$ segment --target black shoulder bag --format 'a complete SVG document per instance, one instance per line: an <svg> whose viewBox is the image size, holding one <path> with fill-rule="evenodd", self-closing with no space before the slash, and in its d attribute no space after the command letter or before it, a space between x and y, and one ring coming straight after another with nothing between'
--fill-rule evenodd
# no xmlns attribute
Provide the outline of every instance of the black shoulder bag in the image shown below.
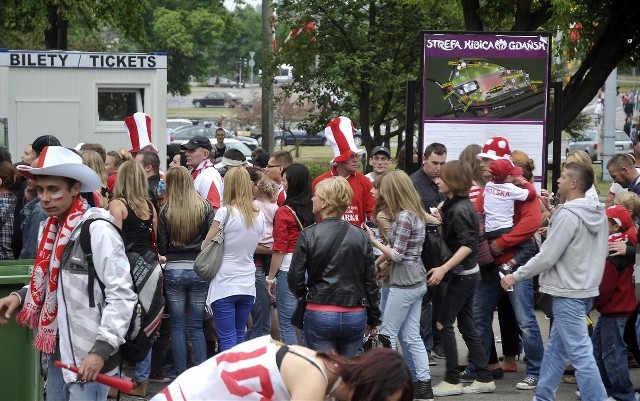
<svg viewBox="0 0 640 401"><path fill-rule="evenodd" d="M332 259L346 235L349 228L349 223L344 222L340 233L336 237L329 252L324 255L325 257L316 265L321 267L327 265ZM305 296L298 298L298 303L294 312L291 317L291 322L293 326L301 330L303 326L304 315L307 303L305 293ZM308 271L309 275L309 278L314 277L315 279L315 274L311 274L312 272Z"/></svg>

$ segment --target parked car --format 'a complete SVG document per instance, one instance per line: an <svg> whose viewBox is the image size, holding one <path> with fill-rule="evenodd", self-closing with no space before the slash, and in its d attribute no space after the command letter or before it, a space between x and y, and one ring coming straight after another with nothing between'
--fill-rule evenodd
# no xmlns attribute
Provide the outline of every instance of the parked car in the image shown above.
<svg viewBox="0 0 640 401"><path fill-rule="evenodd" d="M240 87L244 88L246 83L242 82L239 85L236 80L233 80L225 77L219 76L214 76L209 78L205 82L205 86L210 87L234 88L240 88Z"/></svg>
<svg viewBox="0 0 640 401"><path fill-rule="evenodd" d="M246 144L236 139L232 138L225 138L224 142L228 150L229 149L237 149L241 151L245 156L250 163L251 157L252 151ZM187 138L181 139L175 139L171 142L167 144L167 163L169 163L172 159L175 154L181 152L180 146L185 143L189 141L192 137L199 134L195 134ZM211 139L212 145L216 142L215 138Z"/></svg>
<svg viewBox="0 0 640 401"><path fill-rule="evenodd" d="M189 126L194 125L192 121L188 119L167 119L167 135L169 135L176 129L183 126Z"/></svg>
<svg viewBox="0 0 640 401"><path fill-rule="evenodd" d="M570 140L564 154L567 155L572 151L581 150L585 151L591 158L594 162L598 160L600 151L598 141L598 132L592 130L584 132L579 136ZM614 150L616 154L626 154L634 152L634 146L631 140L624 131L616 130L615 133L615 141Z"/></svg>
<svg viewBox="0 0 640 401"><path fill-rule="evenodd" d="M304 146L323 145L329 145L325 136L324 130L312 135L307 135L307 131L297 129L282 131L284 130L276 128L274 131L274 146L286 146L299 144ZM260 128L250 129L250 136L258 141L258 145L262 146L262 132ZM354 134L354 141L357 147L362 145L361 130L356 130Z"/></svg>
<svg viewBox="0 0 640 401"><path fill-rule="evenodd" d="M219 128L205 123L206 124L179 127L170 135L168 143L170 145L177 143L178 147L177 148L179 152L179 145L186 142L190 139L197 135L206 136L213 144L216 140L215 131ZM255 149L259 146L258 141L253 138L237 136L226 129L224 129L226 138L243 143L251 151ZM175 154L177 150L172 153Z"/></svg>
<svg viewBox="0 0 640 401"><path fill-rule="evenodd" d="M238 97L234 94L229 92L210 92L205 96L201 98L195 98L191 101L195 107L205 107L209 106L218 107L235 107L241 105L243 99Z"/></svg>

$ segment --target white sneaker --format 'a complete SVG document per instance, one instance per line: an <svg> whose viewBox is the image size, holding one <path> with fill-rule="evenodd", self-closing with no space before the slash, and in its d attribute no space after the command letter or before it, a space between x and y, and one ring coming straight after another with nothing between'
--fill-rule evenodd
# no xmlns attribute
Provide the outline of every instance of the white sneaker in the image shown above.
<svg viewBox="0 0 640 401"><path fill-rule="evenodd" d="M463 385L460 383L456 384L452 384L445 381L443 381L434 387L433 388L433 392L434 396L441 396L458 395L463 393Z"/></svg>
<svg viewBox="0 0 640 401"><path fill-rule="evenodd" d="M480 382L476 380L471 385L463 387L462 391L466 394L473 394L486 393L493 392L496 388L494 381L486 382Z"/></svg>

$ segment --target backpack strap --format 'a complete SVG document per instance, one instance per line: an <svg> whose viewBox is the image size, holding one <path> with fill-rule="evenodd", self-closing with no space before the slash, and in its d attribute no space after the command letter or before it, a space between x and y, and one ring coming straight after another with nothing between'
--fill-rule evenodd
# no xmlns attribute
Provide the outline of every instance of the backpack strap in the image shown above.
<svg viewBox="0 0 640 401"><path fill-rule="evenodd" d="M93 259L90 234L90 224L97 220L102 220L111 224L122 237L122 231L113 223L107 219L99 218L89 218L82 223L79 239L82 251L85 255L88 271L88 286L89 304L91 308L95 307L94 290L94 281L97 279L103 293L105 286L98 277L95 270Z"/></svg>

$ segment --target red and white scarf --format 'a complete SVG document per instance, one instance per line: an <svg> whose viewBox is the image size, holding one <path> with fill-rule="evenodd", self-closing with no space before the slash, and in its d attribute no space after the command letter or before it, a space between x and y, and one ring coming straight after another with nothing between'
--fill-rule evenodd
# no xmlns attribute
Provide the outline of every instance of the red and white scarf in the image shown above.
<svg viewBox="0 0 640 401"><path fill-rule="evenodd" d="M25 300L23 308L15 319L19 324L38 330L34 342L34 347L45 353L53 353L55 349L58 326L57 315L58 311L57 296L58 281L63 250L69 241L72 232L87 208L87 203L79 194L72 204L65 219L61 225L58 217L51 216L46 222L38 249L30 282L30 287Z"/></svg>

